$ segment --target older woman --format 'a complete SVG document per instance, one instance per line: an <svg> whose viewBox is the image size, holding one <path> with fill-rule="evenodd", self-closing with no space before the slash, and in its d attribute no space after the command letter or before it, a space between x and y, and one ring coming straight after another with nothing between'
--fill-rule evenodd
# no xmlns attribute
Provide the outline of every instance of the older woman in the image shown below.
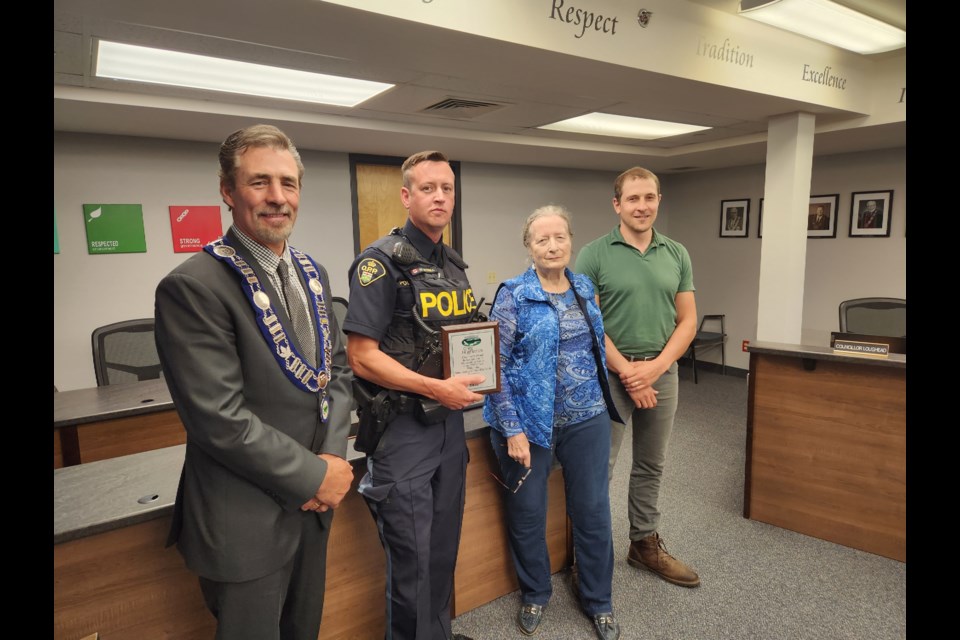
<svg viewBox="0 0 960 640"><path fill-rule="evenodd" d="M504 485L510 547L520 585L522 603L516 622L526 636L536 632L552 593L550 563L546 542L547 483L554 456L563 467L568 515L572 521L575 553L579 570L578 600L601 640L615 640L621 632L613 614L611 597L613 562L612 537L607 471L610 446L610 412L619 420L610 397L605 370L604 331L591 280L566 268L571 258L572 238L570 215L564 208L551 205L537 209L529 216L523 230L523 243L534 262L529 270L500 285L489 318L500 322L501 391L486 397L483 417L491 427L491 440L499 461Z"/></svg>

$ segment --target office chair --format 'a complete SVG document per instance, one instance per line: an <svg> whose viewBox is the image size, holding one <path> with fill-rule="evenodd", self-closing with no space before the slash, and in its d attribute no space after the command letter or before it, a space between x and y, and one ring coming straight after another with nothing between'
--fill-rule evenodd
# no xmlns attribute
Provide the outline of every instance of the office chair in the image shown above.
<svg viewBox="0 0 960 640"><path fill-rule="evenodd" d="M725 314L703 315L696 335L689 348L689 352L691 356L695 383L698 384L697 365L696 367L697 349L705 350L720 346L721 353L722 372L725 376L725 343L727 335L725 331ZM715 323L719 323L719 332L705 330L704 325L708 322Z"/></svg>
<svg viewBox="0 0 960 640"><path fill-rule="evenodd" d="M331 298L331 304L332 310L337 322L340 333L341 339L345 349L347 344L347 337L343 330L343 326L348 310L348 299L336 296ZM351 395L351 411L355 411L357 407L356 401ZM351 435L356 435L355 424L351 431ZM357 419L354 415L352 419Z"/></svg>
<svg viewBox="0 0 960 640"><path fill-rule="evenodd" d="M331 298L331 307L338 326L343 344L346 345L346 336L343 330L343 323L344 323L348 308L348 300L342 297L336 296Z"/></svg>
<svg viewBox="0 0 960 640"><path fill-rule="evenodd" d="M872 297L846 300L840 303L839 310L840 332L847 333L855 333L879 336L906 337L906 300L897 298Z"/></svg>
<svg viewBox="0 0 960 640"><path fill-rule="evenodd" d="M119 322L96 328L92 334L92 347L95 373L98 386L161 378L162 371L154 339L154 318L146 318Z"/></svg>

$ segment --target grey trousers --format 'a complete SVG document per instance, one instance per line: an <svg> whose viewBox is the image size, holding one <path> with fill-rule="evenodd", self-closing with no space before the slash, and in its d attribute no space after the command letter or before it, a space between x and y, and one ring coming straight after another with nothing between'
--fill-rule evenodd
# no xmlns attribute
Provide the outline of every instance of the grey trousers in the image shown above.
<svg viewBox="0 0 960 640"><path fill-rule="evenodd" d="M324 601L327 543L333 516L332 510L320 515L309 510L300 514L303 530L300 546L287 563L276 571L261 578L239 583L218 582L199 577L200 586L208 608L218 620L215 640L316 640L319 633Z"/></svg>
<svg viewBox="0 0 960 640"><path fill-rule="evenodd" d="M609 475L611 479L626 427L632 425L632 461L628 493L628 516L630 527L629 537L631 541L637 541L657 530L661 514L657 507L661 480L670 436L678 403L678 366L675 361L653 387L659 392L656 407L649 409L636 408L617 375L609 371L608 376L612 398L619 414L626 420L626 425L611 420L611 451L609 463Z"/></svg>

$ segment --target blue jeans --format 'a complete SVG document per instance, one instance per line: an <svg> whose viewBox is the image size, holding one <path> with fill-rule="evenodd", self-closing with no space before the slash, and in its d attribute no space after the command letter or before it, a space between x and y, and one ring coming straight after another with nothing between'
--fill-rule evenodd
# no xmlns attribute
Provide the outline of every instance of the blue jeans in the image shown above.
<svg viewBox="0 0 960 640"><path fill-rule="evenodd" d="M610 450L610 418L606 412L584 422L553 429L553 450L530 444L532 472L516 493L504 489L510 548L520 585L523 604L546 605L552 594L550 561L546 541L547 487L554 454L562 466L566 492L567 513L572 522L575 552L580 578L580 595L584 612L588 615L612 611L612 595L613 551L607 468ZM521 465L509 457L505 436L495 429L491 429L491 442L500 464L503 481L512 490L524 472Z"/></svg>

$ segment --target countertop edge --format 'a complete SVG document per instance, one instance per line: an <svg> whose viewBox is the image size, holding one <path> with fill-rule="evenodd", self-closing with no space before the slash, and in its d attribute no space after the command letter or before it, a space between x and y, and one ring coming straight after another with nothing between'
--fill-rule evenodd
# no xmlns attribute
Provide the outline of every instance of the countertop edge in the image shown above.
<svg viewBox="0 0 960 640"><path fill-rule="evenodd" d="M78 527L79 528L54 533L54 545L59 544L134 525L171 515L173 511L173 503L152 510L139 512L116 519Z"/></svg>
<svg viewBox="0 0 960 640"><path fill-rule="evenodd" d="M147 414L158 413L169 410L175 410L175 406L172 401L166 401L156 404L144 404L136 407L132 407L125 409L108 411L103 413L86 415L80 417L63 419L54 421L53 425L55 429L79 425Z"/></svg>
<svg viewBox="0 0 960 640"><path fill-rule="evenodd" d="M849 364L863 364L869 366L906 369L907 363L906 354L890 354L886 357L867 356L839 353L828 347L790 344L786 343L766 342L756 342L748 344L747 349L749 353L772 355L827 361L841 362Z"/></svg>
<svg viewBox="0 0 960 640"><path fill-rule="evenodd" d="M174 498L155 505L149 509L132 507L126 512L108 506L104 510L108 512L103 518L92 522L85 522L74 527L62 526L58 529L58 522L55 516L54 541L55 545L138 524L172 514L174 505L176 482L173 490ZM187 445L176 446L87 464L102 464L106 463L117 470L111 472L111 476L121 477L130 472L122 462L117 462L128 457L130 465L136 465L145 456L156 456L166 459L176 447L183 448ZM483 421L481 405L464 410L464 432L467 440L481 437L488 432L489 426ZM347 460L352 464L365 466L366 454L356 451L353 446L355 441L352 437L348 443ZM85 504L82 495L66 501L74 507L84 512L103 507L96 504L96 496ZM168 460L153 464L163 467L161 474L176 474L178 480L182 462L182 453L176 460L175 464ZM73 474L84 468L89 469L86 464L55 470L60 474ZM155 486L151 485L146 491L155 491Z"/></svg>

